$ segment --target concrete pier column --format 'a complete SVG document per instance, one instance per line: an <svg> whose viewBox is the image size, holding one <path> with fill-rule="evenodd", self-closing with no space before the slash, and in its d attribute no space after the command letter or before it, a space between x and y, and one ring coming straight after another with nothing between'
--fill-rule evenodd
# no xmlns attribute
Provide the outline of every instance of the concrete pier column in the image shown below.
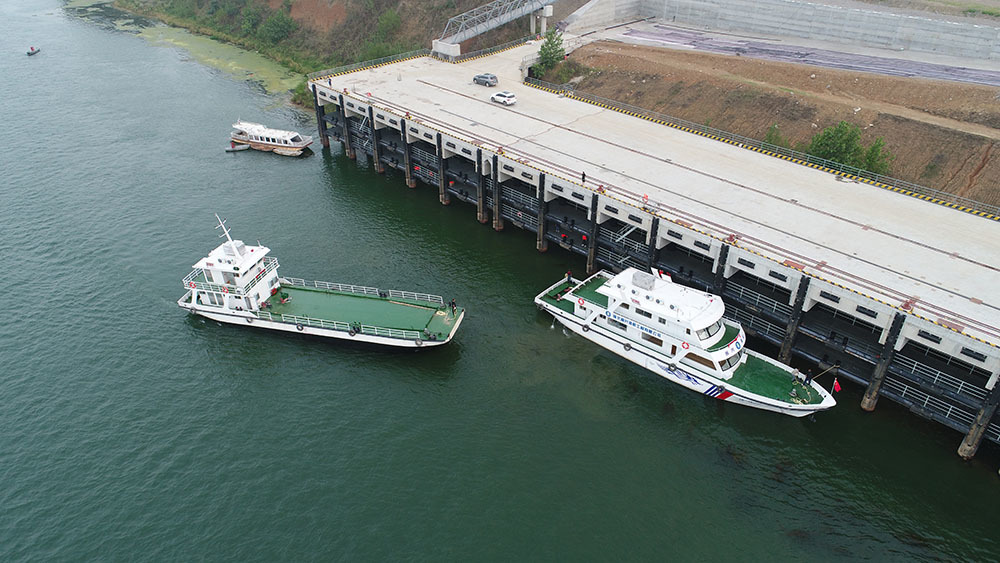
<svg viewBox="0 0 1000 563"><path fill-rule="evenodd" d="M447 181L446 177L447 165L447 161L443 154L442 136L440 132L436 134L436 139L438 162L439 199L442 205L450 205L450 197L447 191Z"/></svg>
<svg viewBox="0 0 1000 563"><path fill-rule="evenodd" d="M544 173L539 173L538 200L538 205L536 249L540 252L546 252L548 247L548 242L545 237L546 231L546 225L545 216L548 211L548 204L545 200L545 187L546 177Z"/></svg>
<svg viewBox="0 0 1000 563"><path fill-rule="evenodd" d="M646 261L647 271L655 264L658 258L659 251L656 244L658 235L659 219L658 217L654 217L651 223L649 234L649 238L648 251Z"/></svg>
<svg viewBox="0 0 1000 563"><path fill-rule="evenodd" d="M407 129L407 123L405 119L400 120L401 127L400 131L401 137L403 143L404 155L405 180L406 184L409 188L416 188L416 181L413 175L413 169L410 144L408 140Z"/></svg>
<svg viewBox="0 0 1000 563"><path fill-rule="evenodd" d="M345 103L343 95L338 95L339 101L339 107L340 117L342 122L343 138L342 143L346 156L351 159L355 159L356 155L351 142L351 137L348 119L345 108Z"/></svg>
<svg viewBox="0 0 1000 563"><path fill-rule="evenodd" d="M726 282L725 272L728 255L730 249L729 245L724 243L721 248L717 262L715 275L713 285L714 294L721 295L725 288Z"/></svg>
<svg viewBox="0 0 1000 563"><path fill-rule="evenodd" d="M325 107L319 103L315 84L312 86L315 112L317 121L318 133L321 143L324 148L329 148L329 136L327 132L325 117Z"/></svg>
<svg viewBox="0 0 1000 563"><path fill-rule="evenodd" d="M499 181L498 162L498 156L493 154L492 161L492 171L491 169L493 184L493 227L495 231L502 231L504 228L504 223L501 214L501 196L502 188Z"/></svg>
<svg viewBox="0 0 1000 563"><path fill-rule="evenodd" d="M876 405L887 368L895 353L894 347L906 318L906 314L897 312L890 327L878 361L874 369L870 380L861 402L861 408L867 411L873 411Z"/></svg>
<svg viewBox="0 0 1000 563"><path fill-rule="evenodd" d="M590 216L591 220L591 228L588 240L587 261L586 267L588 275L595 272L595 268L598 232L599 227L598 220L598 210L599 196L595 193L592 197Z"/></svg>
<svg viewBox="0 0 1000 563"><path fill-rule="evenodd" d="M963 440L957 452L963 459L971 459L975 454L981 442L986 429L989 425L996 412L998 404L1000 401L1000 384L996 384L981 408L971 426L969 432Z"/></svg>
<svg viewBox="0 0 1000 563"><path fill-rule="evenodd" d="M803 313L803 306L811 279L807 276L803 275L800 279L794 301L793 308L788 322L786 326L786 332L778 356L779 361L788 364L791 359L791 351Z"/></svg>
<svg viewBox="0 0 1000 563"><path fill-rule="evenodd" d="M384 173L385 169L380 157L379 139L380 135L375 123L373 109L370 105L368 108L368 118L370 126L374 166L376 173Z"/></svg>
<svg viewBox="0 0 1000 563"><path fill-rule="evenodd" d="M483 165L482 149L477 149L477 191L477 219L481 224L485 224L488 220L485 204L485 190L486 176L482 173Z"/></svg>
<svg viewBox="0 0 1000 563"><path fill-rule="evenodd" d="M530 35L533 36L536 34L536 19L538 15L537 13L533 13L529 16L530 26Z"/></svg>

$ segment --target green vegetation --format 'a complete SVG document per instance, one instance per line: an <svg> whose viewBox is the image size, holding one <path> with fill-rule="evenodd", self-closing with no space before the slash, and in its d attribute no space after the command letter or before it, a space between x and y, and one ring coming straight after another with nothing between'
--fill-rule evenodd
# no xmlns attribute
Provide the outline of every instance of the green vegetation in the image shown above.
<svg viewBox="0 0 1000 563"><path fill-rule="evenodd" d="M806 151L810 155L847 165L878 174L885 175L889 173L894 156L884 149L884 141L880 136L870 146L866 147L861 143L861 132L859 127L842 120L838 125L826 128L820 133L813 137Z"/></svg>
<svg viewBox="0 0 1000 563"><path fill-rule="evenodd" d="M264 0L116 0L115 5L119 8L158 19L172 26L185 28L192 32L258 52L295 72L303 74L354 62L379 58L420 48L418 41L401 37L403 20L394 8L384 8L385 2L348 2L345 21L327 34L301 27L290 15L292 1L284 0L279 8L272 10ZM293 102L312 107L312 93L307 91L305 77L293 93ZM369 24L372 20L378 22L373 33Z"/></svg>
<svg viewBox="0 0 1000 563"><path fill-rule="evenodd" d="M565 59L565 50L562 43L562 34L553 27L546 32L545 37L539 51L539 61L535 66L536 74L540 76L545 74L549 70L553 68Z"/></svg>
<svg viewBox="0 0 1000 563"><path fill-rule="evenodd" d="M549 70L542 79L548 82L559 84L565 84L578 77L584 77L596 71L573 60L567 60L559 63L555 67Z"/></svg>
<svg viewBox="0 0 1000 563"><path fill-rule="evenodd" d="M766 134L763 142L775 146L785 148L791 148L791 144L789 140L780 135L778 124L774 122L768 130Z"/></svg>
<svg viewBox="0 0 1000 563"><path fill-rule="evenodd" d="M987 16L996 17L1000 17L1000 10L979 6L973 6L963 10L963 14L971 16L983 15Z"/></svg>

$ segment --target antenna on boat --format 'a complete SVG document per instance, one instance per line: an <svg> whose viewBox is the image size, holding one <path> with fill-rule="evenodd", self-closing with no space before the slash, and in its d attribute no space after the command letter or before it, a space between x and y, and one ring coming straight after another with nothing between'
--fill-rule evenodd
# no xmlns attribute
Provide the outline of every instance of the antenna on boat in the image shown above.
<svg viewBox="0 0 1000 563"><path fill-rule="evenodd" d="M215 228L217 229L222 228L223 234L218 236L221 238L224 236L231 243L233 242L230 236L230 230L226 227L225 223L226 221L220 218L216 212L215 216L219 223Z"/></svg>

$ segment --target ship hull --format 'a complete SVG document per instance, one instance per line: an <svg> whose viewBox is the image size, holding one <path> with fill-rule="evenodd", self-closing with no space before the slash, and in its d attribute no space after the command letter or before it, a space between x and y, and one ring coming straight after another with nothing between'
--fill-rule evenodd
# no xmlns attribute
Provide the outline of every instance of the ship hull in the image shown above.
<svg viewBox="0 0 1000 563"><path fill-rule="evenodd" d="M610 336L610 332L601 327L588 324L578 317L536 299L536 304L542 309L551 314L564 326L578 335L625 359L650 371L668 381L704 395L720 400L795 417L803 417L829 408L833 405L789 404L751 393L739 388L729 386L723 381L687 366L671 365L666 359L658 357L644 350L642 346L632 344ZM747 349L747 354L759 355Z"/></svg>
<svg viewBox="0 0 1000 563"><path fill-rule="evenodd" d="M185 297L178 301L178 305L189 312L221 323L316 336L333 339L367 343L384 346L419 349L436 347L450 342L464 318L464 310L454 324L453 330L444 339L436 340L392 338L358 332L350 332L262 318L250 312L244 311L221 312L216 309L210 309L192 305Z"/></svg>

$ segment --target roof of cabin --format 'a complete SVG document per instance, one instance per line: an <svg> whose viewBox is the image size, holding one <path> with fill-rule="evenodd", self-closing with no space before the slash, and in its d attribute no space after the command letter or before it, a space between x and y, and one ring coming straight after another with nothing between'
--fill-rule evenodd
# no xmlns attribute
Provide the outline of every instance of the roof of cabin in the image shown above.
<svg viewBox="0 0 1000 563"><path fill-rule="evenodd" d="M596 290L612 299L634 304L651 313L690 325L692 329L697 330L710 326L721 318L726 306L720 297L701 291L674 283L668 275L660 277L632 268L626 268Z"/></svg>
<svg viewBox="0 0 1000 563"><path fill-rule="evenodd" d="M269 128L261 124L250 122L244 122L239 120L233 124L233 129L238 129L250 134L261 136L266 136L284 138L291 138L297 135L303 138L307 138L307 136L301 135L295 131L291 131Z"/></svg>
<svg viewBox="0 0 1000 563"><path fill-rule="evenodd" d="M230 242L223 243L210 252L208 256L198 261L192 268L211 269L219 269L227 271L247 271L252 265L256 263L270 251L269 247L261 246L246 245L240 240L234 240L232 244L234 248L227 251L226 247L230 246ZM242 255L238 251L242 249Z"/></svg>

